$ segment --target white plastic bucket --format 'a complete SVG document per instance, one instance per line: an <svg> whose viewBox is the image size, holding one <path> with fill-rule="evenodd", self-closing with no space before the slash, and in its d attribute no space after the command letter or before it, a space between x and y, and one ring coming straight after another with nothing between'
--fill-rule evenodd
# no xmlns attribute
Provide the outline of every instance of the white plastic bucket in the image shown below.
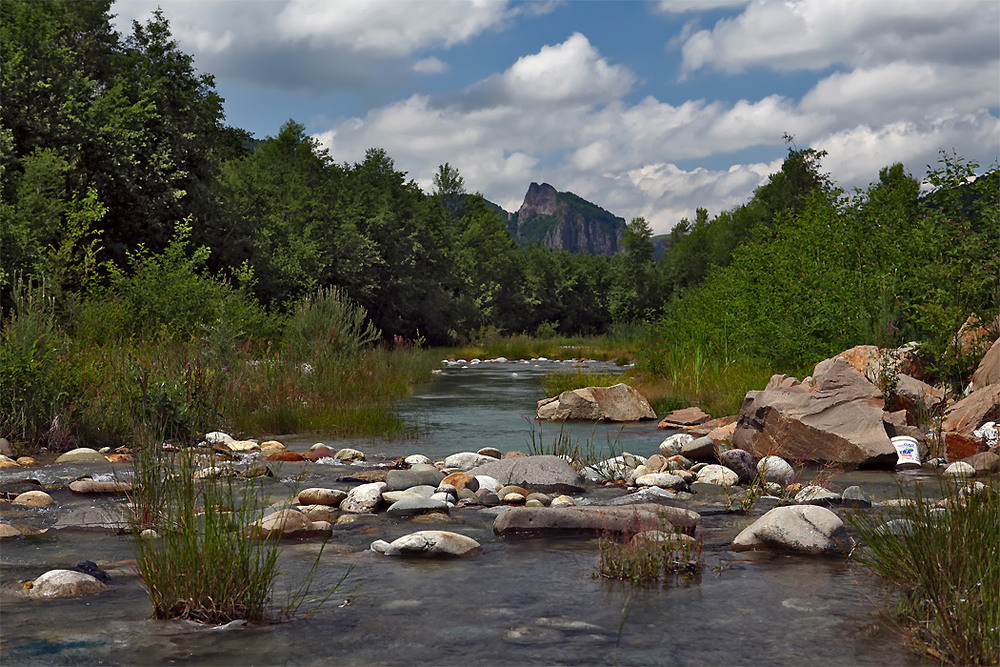
<svg viewBox="0 0 1000 667"><path fill-rule="evenodd" d="M914 437L908 436L895 436L890 439L897 453L897 467L908 467L921 465L917 441Z"/></svg>

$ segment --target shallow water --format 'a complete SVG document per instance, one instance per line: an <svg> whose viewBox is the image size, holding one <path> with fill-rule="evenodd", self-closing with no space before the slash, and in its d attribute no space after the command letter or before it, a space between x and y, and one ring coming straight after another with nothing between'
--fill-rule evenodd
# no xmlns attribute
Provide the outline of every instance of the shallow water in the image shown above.
<svg viewBox="0 0 1000 667"><path fill-rule="evenodd" d="M131 556L128 537L88 531L54 531L1 544L0 551L0 660L5 664L518 664L837 664L925 664L892 633L880 628L870 599L878 595L878 587L864 569L843 560L730 552L728 542L753 519L696 497L686 505L704 513L705 569L698 577L644 588L593 578L599 560L596 539L498 539L491 530L496 510L460 509L433 523L390 520L380 514L337 529L322 555L313 590L323 595L349 571L346 581L327 603L306 620L273 625L208 628L189 623L149 621L149 604L140 583L126 573ZM539 380L552 364L485 364L449 369L399 407L405 417L421 424L421 436L408 441L354 443L368 453L392 458L418 452L435 458L484 446L525 450L530 437L529 417L540 397ZM481 541L483 554L456 561L418 561L387 558L366 550L370 542L428 528L455 530ZM10 594L21 583L55 567L69 567L87 558L110 570L114 584L103 594L67 601L27 601ZM349 487L335 478L360 466L282 464L267 489L275 501L288 496L298 476L300 486ZM619 448L645 455L653 453L664 435L651 424L628 427L576 425L571 436L601 443L619 440ZM72 509L116 505L116 500L79 498L64 489L53 492L58 509L4 511L4 520L47 528ZM277 597L298 586L321 547L317 542L284 545ZM876 498L896 495L893 474L858 472L836 479L833 488L858 483ZM31 470L32 476L52 486L95 469L63 465ZM304 437L282 440L299 450L316 440ZM10 481L13 473L0 470L0 481ZM559 430L545 429L547 443Z"/></svg>

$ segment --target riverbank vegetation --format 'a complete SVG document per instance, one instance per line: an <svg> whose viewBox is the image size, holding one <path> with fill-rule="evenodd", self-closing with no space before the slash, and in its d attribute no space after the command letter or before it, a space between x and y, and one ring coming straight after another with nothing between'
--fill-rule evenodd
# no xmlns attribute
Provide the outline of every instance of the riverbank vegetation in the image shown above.
<svg viewBox="0 0 1000 667"><path fill-rule="evenodd" d="M867 544L854 555L893 587L892 602L886 609L887 615L896 620L918 648L944 663L974 665L995 665L1000 663L1000 565L996 557L996 546L1000 540L1000 489L994 481L978 487L952 484L945 489L945 510L930 502L925 493L918 493L914 502L904 503L893 516L861 511L850 516L852 524Z"/></svg>

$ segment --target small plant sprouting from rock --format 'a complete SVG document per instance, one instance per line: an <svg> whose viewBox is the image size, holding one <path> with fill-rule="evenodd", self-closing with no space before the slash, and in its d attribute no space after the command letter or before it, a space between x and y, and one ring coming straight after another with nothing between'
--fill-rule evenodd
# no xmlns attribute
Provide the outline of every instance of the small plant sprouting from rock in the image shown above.
<svg viewBox="0 0 1000 667"><path fill-rule="evenodd" d="M642 531L637 521L635 530L626 532L621 540L611 535L601 537L599 541L600 559L597 577L622 580L637 584L651 583L675 577L689 578L699 573L703 565L700 542L671 525L666 516L661 514L661 530Z"/></svg>

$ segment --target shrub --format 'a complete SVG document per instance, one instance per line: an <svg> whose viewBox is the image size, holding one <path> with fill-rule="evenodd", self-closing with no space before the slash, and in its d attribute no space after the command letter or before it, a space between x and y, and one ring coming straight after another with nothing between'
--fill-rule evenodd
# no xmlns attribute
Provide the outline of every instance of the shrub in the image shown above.
<svg viewBox="0 0 1000 667"><path fill-rule="evenodd" d="M671 525L665 516L661 514L662 530L642 532L638 530L626 535L621 542L612 537L603 537L599 539L600 561L597 576L627 581L636 584L656 582L668 577L681 576L689 577L699 572L702 566L700 543L693 540Z"/></svg>
<svg viewBox="0 0 1000 667"><path fill-rule="evenodd" d="M366 309L354 302L338 286L319 289L315 294L305 298L297 307L288 322L285 337L286 349L294 360L307 361L316 359L321 353L341 358L352 358L364 348L378 340L381 333L368 319Z"/></svg>

